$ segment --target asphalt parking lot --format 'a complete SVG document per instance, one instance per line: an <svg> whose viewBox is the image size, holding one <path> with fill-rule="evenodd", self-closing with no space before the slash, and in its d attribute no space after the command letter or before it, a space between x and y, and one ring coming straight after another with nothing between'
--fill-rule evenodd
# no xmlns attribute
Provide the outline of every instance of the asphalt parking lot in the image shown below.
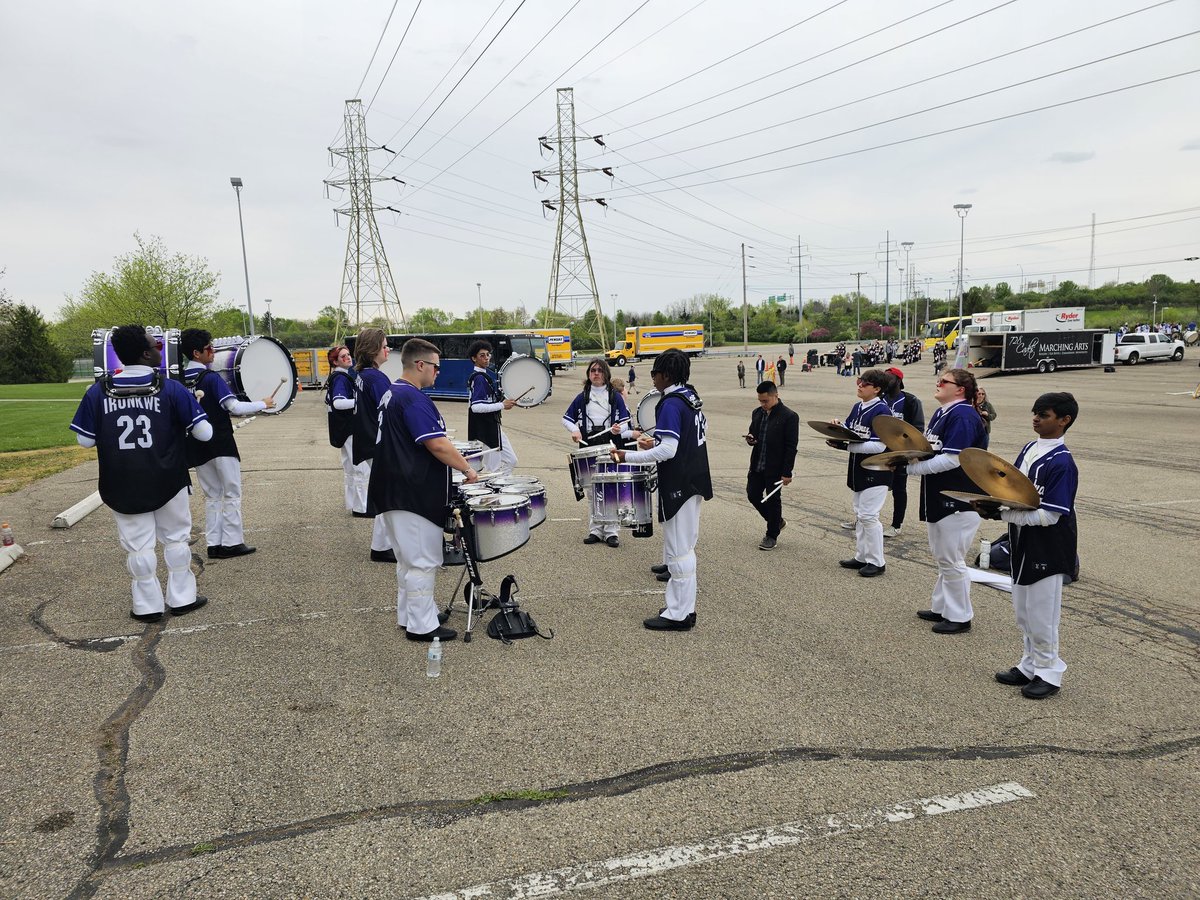
<svg viewBox="0 0 1200 900"><path fill-rule="evenodd" d="M662 588L647 571L661 556L661 537L584 547L585 510L571 495L561 414L582 383L583 369L557 377L548 403L504 416L523 471L546 483L550 518L521 550L482 567L488 588L515 574L523 607L556 636L504 645L485 636L447 645L442 678L425 677L424 646L405 641L394 624L395 570L368 560L369 523L344 513L337 453L327 445L321 392L305 392L289 412L240 428L249 557L202 562L200 589L212 602L194 615L142 628L128 618L129 585L110 514L102 508L69 530L51 530L52 517L95 489L94 463L46 479L2 500L26 555L0 576L0 895L7 897L416 897L479 888L472 896L533 896L588 886L599 897L1008 897L1183 896L1200 894L1200 592L1196 581L1200 504L1200 401L1190 398L1200 374L1193 350L1184 362L988 379L988 394L998 411L990 449L1010 460L1029 438L1031 400L1046 389L1074 391L1082 413L1067 437L1080 469L1081 580L1063 593L1062 653L1069 667L1059 696L1033 703L991 677L1019 659L1020 640L1007 594L975 586L975 629L964 635L935 636L913 613L927 605L934 574L913 488L902 536L886 541L887 574L869 581L836 565L853 550L844 457L803 426L795 482L783 492L787 527L772 554L756 549L764 527L743 496L748 450L741 438L756 400L752 386L739 391L731 357L698 360L692 378L705 401L715 498L702 508L696 630L651 634L640 623L661 606ZM790 369L781 397L806 420L845 416L854 400L853 379ZM931 363L909 368L906 386L933 412ZM448 424L466 437L466 404L440 402ZM439 600L449 600L460 570L439 574Z"/></svg>

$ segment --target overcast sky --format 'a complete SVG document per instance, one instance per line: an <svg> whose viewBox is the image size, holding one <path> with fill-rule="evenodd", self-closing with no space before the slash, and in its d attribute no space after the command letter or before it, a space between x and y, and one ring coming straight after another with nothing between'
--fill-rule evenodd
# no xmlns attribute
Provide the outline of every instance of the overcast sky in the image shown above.
<svg viewBox="0 0 1200 900"><path fill-rule="evenodd" d="M1199 278L1200 199L1200 36L1200 5L1194 0L923 0L897 3L866 0L407 0L142 2L6 3L0 15L1 267L9 294L52 315L89 277L135 247L133 233L160 236L170 250L204 257L220 275L224 300L246 302L233 175L240 177L250 284L256 315L270 297L277 315L307 317L339 299L347 231L333 211L346 197L322 185L345 171L331 168L328 146L340 141L346 99L362 98L370 139L401 153L374 152L372 163L407 182L376 186L377 219L404 310L433 305L459 313L483 305L538 309L546 300L556 221L540 204L559 188L536 190L531 170L556 167L536 140L555 131L557 87L574 87L579 135L603 134L605 145L579 143L580 166L612 166L615 175L580 174L580 194L608 202L583 206L597 286L605 307L647 312L675 299L713 291L741 301L740 244L749 244L749 299L797 291L796 244L803 243L805 300L853 290L858 271L865 294L900 296L899 243L911 240L911 267L936 298L953 286L961 231L953 204L973 204L964 225L967 284L1040 278L1088 283L1092 214L1096 215L1094 284L1163 272L1182 280Z"/></svg>

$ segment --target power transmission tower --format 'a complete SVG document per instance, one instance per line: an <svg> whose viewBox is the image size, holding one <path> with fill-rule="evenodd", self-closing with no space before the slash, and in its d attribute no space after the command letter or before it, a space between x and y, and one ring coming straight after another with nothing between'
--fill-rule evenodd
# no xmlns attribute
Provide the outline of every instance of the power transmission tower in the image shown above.
<svg viewBox="0 0 1200 900"><path fill-rule="evenodd" d="M542 201L544 209L557 212L557 225L544 326L548 327L551 314L557 314L560 301L590 300L594 310L598 338L602 347L616 345L607 343L603 315L586 237L580 202L594 202L601 206L607 206L605 198L579 197L578 179L579 173L602 172L612 178L612 167L578 169L576 144L581 141L594 141L604 148L603 135L577 136L575 132L575 118L572 87L557 89L557 136L538 138L544 150L558 153L558 168L533 171L535 182L549 183L548 176L557 176L559 181L559 196L557 202L546 199Z"/></svg>
<svg viewBox="0 0 1200 900"><path fill-rule="evenodd" d="M396 177L372 176L368 155L373 150L382 149L368 143L361 100L346 100L344 146L328 148L332 156L345 157L347 172L344 178L325 180L326 185L349 191L348 204L336 210L334 215L346 215L349 220L347 245L335 337L335 343L343 330L356 329L374 321L382 320L386 331L406 330L406 322L374 214L377 209L399 212L392 207L375 207L372 195L372 182L401 181Z"/></svg>

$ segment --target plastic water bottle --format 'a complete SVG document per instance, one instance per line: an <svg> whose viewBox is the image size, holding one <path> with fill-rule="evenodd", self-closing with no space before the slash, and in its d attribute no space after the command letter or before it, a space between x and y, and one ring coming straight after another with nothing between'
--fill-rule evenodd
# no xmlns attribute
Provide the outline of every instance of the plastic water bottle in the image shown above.
<svg viewBox="0 0 1200 900"><path fill-rule="evenodd" d="M427 676L431 678L436 678L440 676L442 663L442 648L439 636L435 637L429 647L427 654Z"/></svg>
<svg viewBox="0 0 1200 900"><path fill-rule="evenodd" d="M0 524L0 538L4 547L13 546L15 543L15 537L9 523L5 522Z"/></svg>
<svg viewBox="0 0 1200 900"><path fill-rule="evenodd" d="M980 546L980 550L979 569L986 570L990 568L990 557L991 543L989 540L981 539Z"/></svg>

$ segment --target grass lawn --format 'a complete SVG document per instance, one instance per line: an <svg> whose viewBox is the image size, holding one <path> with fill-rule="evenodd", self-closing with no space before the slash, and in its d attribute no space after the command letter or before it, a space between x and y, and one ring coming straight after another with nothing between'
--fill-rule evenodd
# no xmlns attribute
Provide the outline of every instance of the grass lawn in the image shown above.
<svg viewBox="0 0 1200 900"><path fill-rule="evenodd" d="M71 468L82 463L96 458L96 450L79 447L72 439L72 446L59 447L47 449L0 453L0 494L14 492L37 480Z"/></svg>
<svg viewBox="0 0 1200 900"><path fill-rule="evenodd" d="M67 429L80 399L92 382L79 381L62 384L0 385L0 453L70 446L75 444L74 433Z"/></svg>

